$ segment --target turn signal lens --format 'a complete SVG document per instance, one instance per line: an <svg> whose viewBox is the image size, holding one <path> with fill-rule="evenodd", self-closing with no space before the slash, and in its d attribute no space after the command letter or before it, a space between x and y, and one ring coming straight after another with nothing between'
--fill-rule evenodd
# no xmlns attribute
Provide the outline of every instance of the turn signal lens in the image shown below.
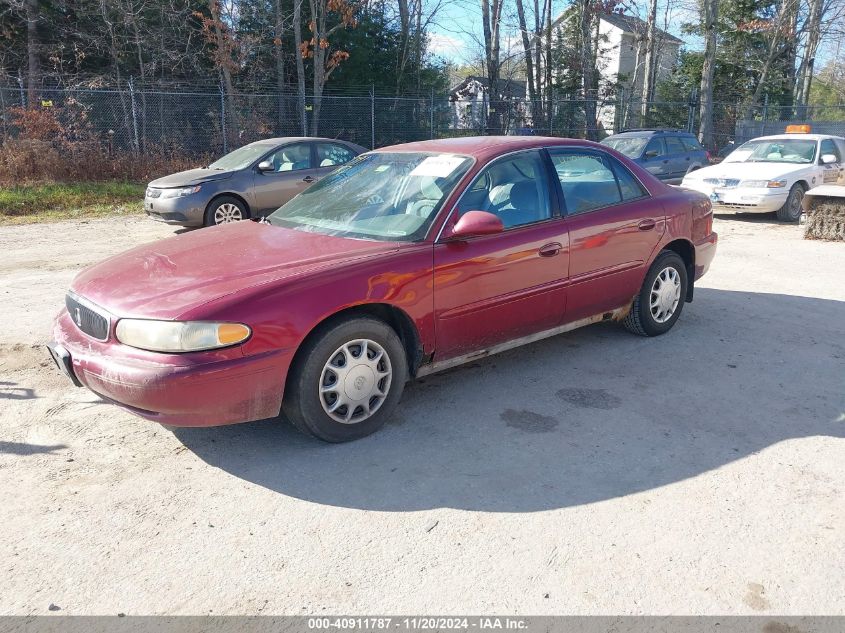
<svg viewBox="0 0 845 633"><path fill-rule="evenodd" d="M121 319L116 325L116 337L121 343L144 350L172 353L176 353L209 350L237 344L246 341L252 333L247 325L233 323L157 321L138 319Z"/></svg>
<svg viewBox="0 0 845 633"><path fill-rule="evenodd" d="M772 181L768 181L767 186L769 188L782 188L786 186L787 182L786 180L770 180Z"/></svg>

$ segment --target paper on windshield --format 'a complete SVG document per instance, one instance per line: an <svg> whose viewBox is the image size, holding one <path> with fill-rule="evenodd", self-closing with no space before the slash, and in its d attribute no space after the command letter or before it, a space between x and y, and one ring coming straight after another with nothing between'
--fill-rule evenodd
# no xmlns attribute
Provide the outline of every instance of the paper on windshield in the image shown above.
<svg viewBox="0 0 845 633"><path fill-rule="evenodd" d="M411 171L410 176L425 176L439 178L445 178L452 174L463 162L465 158L452 155L439 155L427 157Z"/></svg>

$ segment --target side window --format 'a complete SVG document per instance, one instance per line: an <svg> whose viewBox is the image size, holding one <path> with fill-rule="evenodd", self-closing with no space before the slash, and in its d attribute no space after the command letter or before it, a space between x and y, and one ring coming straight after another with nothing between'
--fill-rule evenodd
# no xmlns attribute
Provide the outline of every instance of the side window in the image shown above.
<svg viewBox="0 0 845 633"><path fill-rule="evenodd" d="M498 216L506 229L533 223L550 218L549 185L546 169L541 154L537 151L529 151L495 161L479 174L459 203L458 208L459 215L474 210L488 211Z"/></svg>
<svg viewBox="0 0 845 633"><path fill-rule="evenodd" d="M611 164L619 186L623 201L629 201L645 197L648 193L637 179L630 172L627 168L617 161L611 159Z"/></svg>
<svg viewBox="0 0 845 633"><path fill-rule="evenodd" d="M657 152L652 156L661 156L667 154L664 146L663 139L655 137L651 139L651 140L646 147L644 152L644 156L649 154L649 152Z"/></svg>
<svg viewBox="0 0 845 633"><path fill-rule="evenodd" d="M837 162L841 162L841 155L839 149L835 143L830 139L824 139L821 141L820 152L820 157L826 154L832 154L836 156Z"/></svg>
<svg viewBox="0 0 845 633"><path fill-rule="evenodd" d="M310 146L306 143L298 143L292 145L286 146L278 150L266 160L272 161L275 172L297 171L311 168Z"/></svg>
<svg viewBox="0 0 845 633"><path fill-rule="evenodd" d="M690 136L683 136L679 138L687 151L703 151L703 148L698 141L694 137Z"/></svg>
<svg viewBox="0 0 845 633"><path fill-rule="evenodd" d="M678 137L674 136L665 137L665 141L667 146L667 154L679 154L686 153L687 150L685 148Z"/></svg>
<svg viewBox="0 0 845 633"><path fill-rule="evenodd" d="M317 167L324 167L340 165L350 161L355 157L355 153L348 148L339 144L321 143L317 145Z"/></svg>
<svg viewBox="0 0 845 633"><path fill-rule="evenodd" d="M552 153L553 165L560 181L567 213L576 214L622 203L622 195L611 165L606 157L590 153L566 152L564 153Z"/></svg>

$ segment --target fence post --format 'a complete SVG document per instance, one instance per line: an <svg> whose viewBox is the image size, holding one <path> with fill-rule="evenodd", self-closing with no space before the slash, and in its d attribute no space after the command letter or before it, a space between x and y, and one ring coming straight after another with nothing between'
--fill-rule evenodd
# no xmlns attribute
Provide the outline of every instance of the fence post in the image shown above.
<svg viewBox="0 0 845 633"><path fill-rule="evenodd" d="M697 100L697 90L694 86L690 91L688 102L688 112L687 131L693 134L694 128L695 116L695 112Z"/></svg>
<svg viewBox="0 0 845 633"><path fill-rule="evenodd" d="M130 96L131 110L133 130L133 152L138 153L140 146L139 142L137 118L137 112L135 95L133 78L131 76L128 81Z"/></svg>
<svg viewBox="0 0 845 633"><path fill-rule="evenodd" d="M26 107L26 93L24 89L24 85L22 76L19 70L18 77L18 81L20 92L20 97L21 107L25 109Z"/></svg>
<svg viewBox="0 0 845 633"><path fill-rule="evenodd" d="M762 115L762 119L764 123L767 122L768 118L768 103L769 99L768 94L767 92L765 95L764 93L764 99Z"/></svg>
<svg viewBox="0 0 845 633"><path fill-rule="evenodd" d="M430 138L433 139L435 138L434 123L434 90L435 89L431 88L430 97Z"/></svg>
<svg viewBox="0 0 845 633"><path fill-rule="evenodd" d="M221 113L221 125L223 148L223 153L227 155L228 151L227 128L226 123L225 93L225 91L222 82L219 84Z"/></svg>
<svg viewBox="0 0 845 633"><path fill-rule="evenodd" d="M370 95L371 107L371 148L375 150L375 98L374 85L371 85Z"/></svg>

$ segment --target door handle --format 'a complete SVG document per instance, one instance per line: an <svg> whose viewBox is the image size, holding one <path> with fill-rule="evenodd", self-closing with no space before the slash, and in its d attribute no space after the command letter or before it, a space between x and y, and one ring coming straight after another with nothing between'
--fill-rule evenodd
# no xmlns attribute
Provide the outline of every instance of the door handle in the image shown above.
<svg viewBox="0 0 845 633"><path fill-rule="evenodd" d="M551 257L557 255L561 251L562 247L561 243L554 242L545 245L540 248L538 252L541 257Z"/></svg>
<svg viewBox="0 0 845 633"><path fill-rule="evenodd" d="M310 183L314 182L316 180L314 177L310 176L307 176L303 178L303 182Z"/></svg>
<svg viewBox="0 0 845 633"><path fill-rule="evenodd" d="M650 230L655 228L656 224L655 220L651 219L644 219L638 223L638 229L643 231Z"/></svg>

